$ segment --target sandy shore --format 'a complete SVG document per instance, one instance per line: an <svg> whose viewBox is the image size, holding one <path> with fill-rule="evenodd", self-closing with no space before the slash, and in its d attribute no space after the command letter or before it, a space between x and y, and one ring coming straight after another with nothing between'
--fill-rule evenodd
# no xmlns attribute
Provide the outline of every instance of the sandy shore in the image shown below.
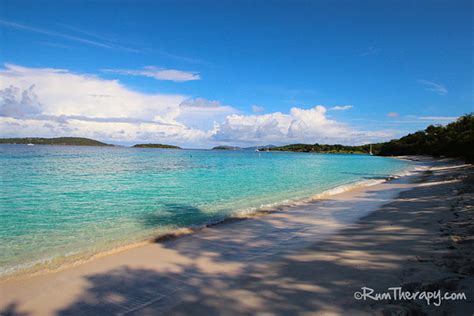
<svg viewBox="0 0 474 316"><path fill-rule="evenodd" d="M403 315L417 315L422 313L472 315L474 311L473 223L473 187L474 169L470 166L438 161L427 171L422 171L391 181L342 193L317 202L284 208L270 214L247 220L231 222L204 229L192 235L142 246L117 253L57 272L21 279L2 281L0 285L0 315L31 314L37 315L66 314L94 315L123 314L150 315L230 315L347 314L358 315L373 314L388 315L392 312L399 312ZM467 301L444 301L440 307L426 305L424 301L356 300L353 293L365 286L381 292L390 287L402 286L404 290L415 291L436 290L467 293Z"/></svg>

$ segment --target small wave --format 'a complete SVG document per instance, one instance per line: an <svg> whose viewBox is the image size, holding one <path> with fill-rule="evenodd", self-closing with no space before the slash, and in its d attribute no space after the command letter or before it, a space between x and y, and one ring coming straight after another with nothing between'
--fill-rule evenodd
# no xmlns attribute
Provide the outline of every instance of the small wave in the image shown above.
<svg viewBox="0 0 474 316"><path fill-rule="evenodd" d="M308 197L297 199L287 199L279 202L264 204L258 207L249 208L235 211L231 214L231 218L248 218L280 210L291 207L301 206L339 194L357 189L376 185L403 177L412 175L416 172L426 170L429 166L423 165L414 167L412 166L399 172L395 173L384 178L378 178L363 180L345 184L339 185Z"/></svg>
<svg viewBox="0 0 474 316"><path fill-rule="evenodd" d="M406 169L382 179L371 179L353 182L337 186L305 198L293 199L286 199L278 202L263 204L258 207L254 207L236 210L227 215L217 215L203 223L163 231L146 240L117 246L104 251L90 252L71 253L58 257L48 258L32 262L21 264L0 270L0 280L5 279L29 277L33 275L48 273L58 271L73 266L79 265L92 260L98 258L144 245L153 242L159 242L191 234L202 229L224 223L228 223L237 220L242 220L259 216L293 207L302 206L339 194L360 188L372 186L403 177L408 176L420 171L426 170L428 166L422 165Z"/></svg>

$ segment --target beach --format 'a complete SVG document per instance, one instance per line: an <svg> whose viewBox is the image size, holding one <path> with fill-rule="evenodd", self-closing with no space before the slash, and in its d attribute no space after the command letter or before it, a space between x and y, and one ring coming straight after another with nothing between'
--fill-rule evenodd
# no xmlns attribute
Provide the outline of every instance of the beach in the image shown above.
<svg viewBox="0 0 474 316"><path fill-rule="evenodd" d="M473 66L473 1L202 1L122 1L0 0L0 316L106 316L110 315L195 316L321 316L332 315L419 316L474 315L474 109L472 99Z"/></svg>
<svg viewBox="0 0 474 316"><path fill-rule="evenodd" d="M472 188L474 173L472 166L450 161L432 162L430 167L393 180L370 186L358 188L308 203L286 207L245 220L231 220L184 236L142 245L57 271L33 276L6 280L0 283L0 315L71 315L125 314L146 315L184 315L188 314L251 315L315 314L319 315L370 314L386 315L395 311L407 315L448 313L462 315L473 313L473 285L472 237L473 195ZM445 301L438 307L423 301L356 300L353 295L363 287L381 290L398 286L413 291L426 289L465 292L467 300Z"/></svg>
<svg viewBox="0 0 474 316"><path fill-rule="evenodd" d="M168 236L221 222L229 218L246 217L283 206L297 205L359 186L374 184L418 166L419 162L364 155L352 155L258 152L249 150L233 151L187 150L101 147L0 145L0 190L2 194L0 208L0 280L13 275L21 275L59 268L132 247L138 244L164 236Z"/></svg>

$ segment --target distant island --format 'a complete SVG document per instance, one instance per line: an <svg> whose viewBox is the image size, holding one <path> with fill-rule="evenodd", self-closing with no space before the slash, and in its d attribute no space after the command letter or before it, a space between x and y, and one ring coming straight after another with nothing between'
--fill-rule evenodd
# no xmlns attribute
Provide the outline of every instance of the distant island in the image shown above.
<svg viewBox="0 0 474 316"><path fill-rule="evenodd" d="M137 144L132 147L137 148L155 148L172 149L182 149L182 148L177 146L164 144L157 144L149 143L147 144Z"/></svg>
<svg viewBox="0 0 474 316"><path fill-rule="evenodd" d="M274 148L278 146L270 145L265 145L263 146L259 146L247 147L243 149L245 150L262 151L272 150L270 149Z"/></svg>
<svg viewBox="0 0 474 316"><path fill-rule="evenodd" d="M246 147L230 146L224 145L220 145L222 146L217 146L212 148L212 150L244 150L261 151L276 147L277 146L271 145L260 146Z"/></svg>
<svg viewBox="0 0 474 316"><path fill-rule="evenodd" d="M33 137L35 138L0 138L0 144L24 144L29 145L27 144L40 145L50 145L73 146L114 146L109 144L108 144L95 140L87 138L75 137L69 137L47 138L39 138Z"/></svg>
<svg viewBox="0 0 474 316"><path fill-rule="evenodd" d="M226 146L222 145L224 146L216 146L211 149L213 150L240 150L243 148L232 146Z"/></svg>

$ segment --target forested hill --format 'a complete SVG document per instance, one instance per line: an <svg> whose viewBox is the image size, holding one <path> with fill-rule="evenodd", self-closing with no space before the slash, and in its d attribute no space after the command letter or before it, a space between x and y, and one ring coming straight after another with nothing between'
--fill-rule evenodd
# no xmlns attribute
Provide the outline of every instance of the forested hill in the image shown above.
<svg viewBox="0 0 474 316"><path fill-rule="evenodd" d="M213 147L212 150L241 150L241 148L240 147L230 146L215 146L217 147Z"/></svg>
<svg viewBox="0 0 474 316"><path fill-rule="evenodd" d="M46 145L53 145L76 146L114 146L99 141L87 138L73 137L60 137L58 138L0 138L0 144L23 144Z"/></svg>
<svg viewBox="0 0 474 316"><path fill-rule="evenodd" d="M177 146L164 144L159 144L149 143L147 144L137 144L132 147L137 148L154 148L171 149L181 149L181 148Z"/></svg>
<svg viewBox="0 0 474 316"><path fill-rule="evenodd" d="M406 155L429 155L437 157L441 156L452 157L463 157L467 162L474 163L474 117L472 113L460 117L459 119L445 126L438 126L430 125L424 130L409 134L399 139L380 144L380 149L379 147L376 153L383 156Z"/></svg>
<svg viewBox="0 0 474 316"><path fill-rule="evenodd" d="M356 146L345 146L340 144L332 145L321 144L315 143L317 144L291 144L289 145L270 148L267 150L272 151L281 151L304 152L327 153L336 153L359 154L368 154L370 151L370 145Z"/></svg>
<svg viewBox="0 0 474 316"><path fill-rule="evenodd" d="M314 152L319 153L338 153L361 154L368 154L371 147L373 154L384 156L415 155L430 155L436 157L444 156L447 157L459 157L463 158L470 163L474 163L474 117L472 113L460 117L456 121L444 126L436 125L430 125L424 130L409 134L399 139L388 141L390 142L370 144L359 146L332 145L314 144L294 144L272 148L268 149L272 151Z"/></svg>

